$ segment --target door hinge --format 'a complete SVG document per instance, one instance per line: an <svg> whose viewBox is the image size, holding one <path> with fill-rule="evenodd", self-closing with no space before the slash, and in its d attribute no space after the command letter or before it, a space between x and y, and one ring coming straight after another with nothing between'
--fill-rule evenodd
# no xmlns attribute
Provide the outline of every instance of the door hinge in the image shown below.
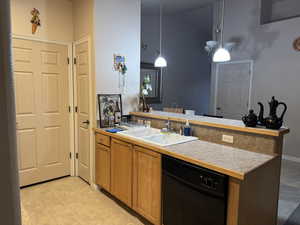
<svg viewBox="0 0 300 225"><path fill-rule="evenodd" d="M76 66L77 62L77 59L75 57L74 59L74 63Z"/></svg>
<svg viewBox="0 0 300 225"><path fill-rule="evenodd" d="M72 153L70 151L69 156L69 158L72 159Z"/></svg>
<svg viewBox="0 0 300 225"><path fill-rule="evenodd" d="M71 113L71 106L68 107L69 113Z"/></svg>
<svg viewBox="0 0 300 225"><path fill-rule="evenodd" d="M75 111L77 114L78 110L78 106L75 107Z"/></svg>
<svg viewBox="0 0 300 225"><path fill-rule="evenodd" d="M68 66L70 63L70 58L68 56L67 60Z"/></svg>
<svg viewBox="0 0 300 225"><path fill-rule="evenodd" d="M79 153L76 153L76 159L80 158L79 157Z"/></svg>

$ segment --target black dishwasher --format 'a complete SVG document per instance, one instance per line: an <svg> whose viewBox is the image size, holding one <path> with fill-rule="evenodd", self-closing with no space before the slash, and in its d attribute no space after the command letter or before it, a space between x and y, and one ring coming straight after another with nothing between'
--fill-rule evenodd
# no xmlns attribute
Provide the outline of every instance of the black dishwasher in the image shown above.
<svg viewBox="0 0 300 225"><path fill-rule="evenodd" d="M163 156L163 225L226 225L228 177L222 174L173 158L167 156Z"/></svg>

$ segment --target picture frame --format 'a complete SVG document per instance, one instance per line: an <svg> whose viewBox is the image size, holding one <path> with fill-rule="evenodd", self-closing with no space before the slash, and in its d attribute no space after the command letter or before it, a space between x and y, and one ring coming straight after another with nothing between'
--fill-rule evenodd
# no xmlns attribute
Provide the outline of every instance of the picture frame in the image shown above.
<svg viewBox="0 0 300 225"><path fill-rule="evenodd" d="M160 104L162 101L162 77L161 72L162 72L160 68L155 67L153 63L151 63L141 62L140 67L140 83L141 81L140 88L142 85L142 83L145 75L150 75L151 79L152 86L153 90L150 96L146 96L145 98L148 104Z"/></svg>
<svg viewBox="0 0 300 225"><path fill-rule="evenodd" d="M110 127L112 126L111 121L113 120L115 124L116 121L115 114L118 107L121 113L121 117L123 115L122 106L122 98L121 94L98 94L97 97L98 101L99 113L100 124L100 128L105 128Z"/></svg>

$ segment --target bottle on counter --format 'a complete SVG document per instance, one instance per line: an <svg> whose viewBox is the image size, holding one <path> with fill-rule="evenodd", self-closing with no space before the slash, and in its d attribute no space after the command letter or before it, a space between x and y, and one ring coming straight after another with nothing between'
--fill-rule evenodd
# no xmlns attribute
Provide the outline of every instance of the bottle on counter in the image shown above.
<svg viewBox="0 0 300 225"><path fill-rule="evenodd" d="M111 113L109 117L108 127L112 127L110 128L114 127L115 123L113 122L115 122L115 118L113 113Z"/></svg>
<svg viewBox="0 0 300 225"><path fill-rule="evenodd" d="M186 123L184 127L183 128L183 135L186 136L191 136L191 127L188 120L186 120Z"/></svg>
<svg viewBox="0 0 300 225"><path fill-rule="evenodd" d="M119 105L119 103L117 100L116 105L115 111L114 114L115 124L119 124L121 123L122 115Z"/></svg>

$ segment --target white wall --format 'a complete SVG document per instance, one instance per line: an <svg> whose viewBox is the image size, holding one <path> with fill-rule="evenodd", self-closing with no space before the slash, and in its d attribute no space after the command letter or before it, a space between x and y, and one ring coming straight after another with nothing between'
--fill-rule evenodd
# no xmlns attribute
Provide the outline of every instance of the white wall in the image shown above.
<svg viewBox="0 0 300 225"><path fill-rule="evenodd" d="M95 77L95 61L94 28L94 0L73 0L73 20L74 30L73 28L74 36L73 34L74 41L78 41L84 38L89 37L89 38L91 42L91 69L92 89L92 93L94 93L93 100L92 98L93 106L92 104L93 112L93 118L96 118L96 114L97 108L96 104ZM97 127L96 121L93 121L93 125Z"/></svg>
<svg viewBox="0 0 300 225"><path fill-rule="evenodd" d="M95 0L94 11L94 27L95 49L96 79L96 93L109 94L119 94L121 91L119 87L119 73L113 70L113 54L120 54L126 57L126 63L128 68L127 75L127 89L126 94L123 95L123 110L125 114L129 112L137 109L139 92L140 76L140 36L141 4L140 0Z"/></svg>
<svg viewBox="0 0 300 225"><path fill-rule="evenodd" d="M70 42L73 41L73 31L72 2L69 0L11 0L12 24L12 30L13 34L26 36L49 40ZM32 17L30 13L33 8L37 8L40 12L41 25L38 29L35 35L32 35L32 27L30 21Z"/></svg>
<svg viewBox="0 0 300 225"><path fill-rule="evenodd" d="M73 28L74 36L74 40L77 41L87 36L92 35L93 31L93 25L94 1L92 0L73 0L73 20L74 30Z"/></svg>
<svg viewBox="0 0 300 225"><path fill-rule="evenodd" d="M0 192L0 197L1 201L0 206L0 214L1 224L10 225L21 225L20 205L19 184L18 180L17 161L16 139L16 135L15 131L16 127L14 96L13 85L11 60L10 19L9 0L2 0L0 3L0 56L0 102L0 114L1 118L0 137L0 147L1 151L0 158L0 175L1 179Z"/></svg>
<svg viewBox="0 0 300 225"><path fill-rule="evenodd" d="M300 145L300 122L299 118L300 104L299 98L300 94L300 77L299 73L300 69L300 53L293 49L293 41L299 36L300 18L292 19L265 25L260 25L260 0L228 0L227 3L225 21L225 41L232 40L238 41L239 45L232 53L233 60L254 59L254 73L252 102L252 107L258 112L257 102L261 101L266 104L268 114L269 108L267 103L274 94L280 100L286 102L288 106L288 111L285 120L285 124L291 129L291 133L285 137L284 153L293 156L300 157L300 152L298 148Z"/></svg>

